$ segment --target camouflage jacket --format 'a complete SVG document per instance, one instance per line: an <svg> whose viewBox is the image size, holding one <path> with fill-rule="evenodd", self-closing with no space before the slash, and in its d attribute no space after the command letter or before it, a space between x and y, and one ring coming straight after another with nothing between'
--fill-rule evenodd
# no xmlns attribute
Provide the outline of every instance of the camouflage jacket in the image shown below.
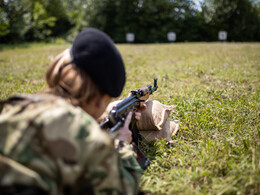
<svg viewBox="0 0 260 195"><path fill-rule="evenodd" d="M136 194L138 191L138 185L141 169L136 160L136 155L130 146L121 141L115 149L114 141L107 133L102 130L94 119L80 108L72 106L62 99L49 95L26 95L9 98L0 108L0 189L12 189L13 186L25 188L35 187L36 188L53 195L64 194Z"/></svg>

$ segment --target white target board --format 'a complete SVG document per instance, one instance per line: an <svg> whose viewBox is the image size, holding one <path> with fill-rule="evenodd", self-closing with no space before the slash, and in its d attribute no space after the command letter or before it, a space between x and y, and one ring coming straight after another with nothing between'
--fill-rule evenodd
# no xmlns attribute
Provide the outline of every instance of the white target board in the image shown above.
<svg viewBox="0 0 260 195"><path fill-rule="evenodd" d="M174 32L168 32L167 35L168 41L172 42L176 41L176 33Z"/></svg>
<svg viewBox="0 0 260 195"><path fill-rule="evenodd" d="M127 33L126 36L126 41L129 42L134 42L135 38L135 34L133 33Z"/></svg>
<svg viewBox="0 0 260 195"><path fill-rule="evenodd" d="M218 36L219 40L222 41L226 41L227 39L227 32L225 31L219 31Z"/></svg>

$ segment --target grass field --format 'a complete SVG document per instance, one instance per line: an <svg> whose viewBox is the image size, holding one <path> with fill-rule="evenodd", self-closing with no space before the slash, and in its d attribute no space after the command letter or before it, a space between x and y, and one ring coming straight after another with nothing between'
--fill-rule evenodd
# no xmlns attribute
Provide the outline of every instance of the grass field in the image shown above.
<svg viewBox="0 0 260 195"><path fill-rule="evenodd" d="M154 77L158 78L159 89L150 97L165 104L177 106L175 111L169 117L180 121L180 130L177 136L173 138L176 143L168 145L164 139L148 146L143 146L147 155L152 161L151 166L145 171L140 184L141 189L148 194L260 194L260 43L179 43L177 44L123 45L118 45L126 64L127 76L127 82L121 98L126 97L129 91L144 85L152 84ZM51 59L70 45L29 44L16 47L0 46L0 100L13 94L37 92L45 87L44 78L45 71Z"/></svg>

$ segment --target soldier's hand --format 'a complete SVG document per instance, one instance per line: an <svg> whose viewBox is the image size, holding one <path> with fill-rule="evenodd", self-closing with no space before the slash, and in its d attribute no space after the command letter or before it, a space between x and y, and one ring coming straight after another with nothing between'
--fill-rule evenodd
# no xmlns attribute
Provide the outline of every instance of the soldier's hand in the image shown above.
<svg viewBox="0 0 260 195"><path fill-rule="evenodd" d="M129 112L129 113L126 118L125 121L124 126L120 128L118 132L119 132L119 134L117 138L118 139L122 141L124 141L129 144L131 143L132 139L132 133L129 129L129 125L131 121L132 116L132 112Z"/></svg>
<svg viewBox="0 0 260 195"><path fill-rule="evenodd" d="M142 113L147 107L147 105L143 102L141 102L140 105L140 107L136 113L135 111L135 119L139 121L141 118Z"/></svg>

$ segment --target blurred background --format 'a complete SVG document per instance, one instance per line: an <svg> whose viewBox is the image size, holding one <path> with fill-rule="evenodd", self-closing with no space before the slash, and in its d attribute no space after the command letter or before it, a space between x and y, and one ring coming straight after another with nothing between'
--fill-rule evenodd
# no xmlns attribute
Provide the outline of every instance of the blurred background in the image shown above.
<svg viewBox="0 0 260 195"><path fill-rule="evenodd" d="M47 42L56 43L72 41L79 31L89 26L98 28L109 34L116 43L134 42L135 43L163 43L171 41L182 42L205 41L217 41L221 38L225 41L236 41L243 42L260 41L260 0L0 0L0 42L5 44L29 42Z"/></svg>

